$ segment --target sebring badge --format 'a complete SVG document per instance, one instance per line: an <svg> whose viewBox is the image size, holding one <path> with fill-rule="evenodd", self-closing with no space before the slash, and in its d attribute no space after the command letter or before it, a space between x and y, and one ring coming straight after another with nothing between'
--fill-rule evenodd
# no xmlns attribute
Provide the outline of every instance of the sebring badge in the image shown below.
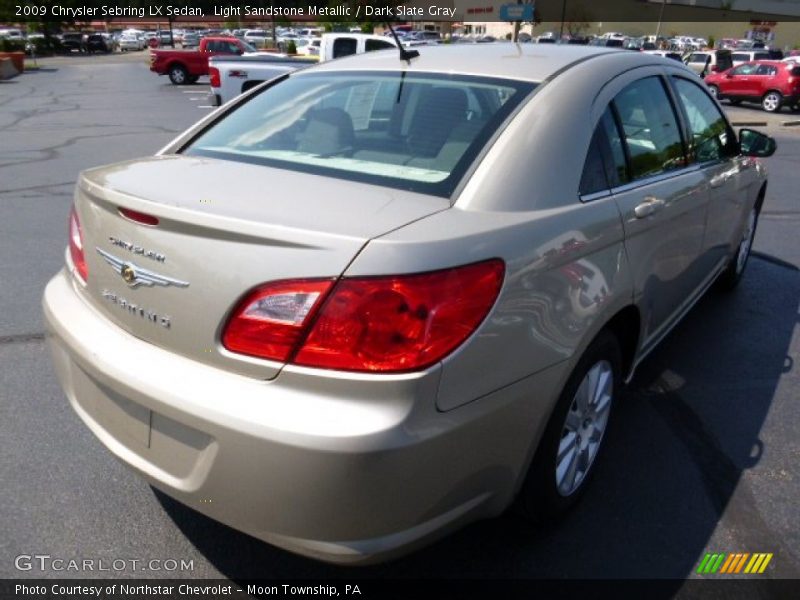
<svg viewBox="0 0 800 600"><path fill-rule="evenodd" d="M111 267L118 273L131 288L135 288L141 285L150 287L157 286L167 287L170 286L182 287L184 288L189 286L188 282L164 276L122 260L106 252L98 247L95 249Z"/></svg>

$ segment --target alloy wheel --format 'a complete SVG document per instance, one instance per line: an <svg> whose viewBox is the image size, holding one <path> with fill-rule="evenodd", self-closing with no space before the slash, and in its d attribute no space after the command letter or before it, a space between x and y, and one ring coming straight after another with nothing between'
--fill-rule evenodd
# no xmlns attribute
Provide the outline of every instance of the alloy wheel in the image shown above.
<svg viewBox="0 0 800 600"><path fill-rule="evenodd" d="M557 488L560 496L569 496L577 490L588 473L600 447L609 417L614 387L612 364L603 360L596 363L589 369L576 392L564 423L556 459L555 474Z"/></svg>

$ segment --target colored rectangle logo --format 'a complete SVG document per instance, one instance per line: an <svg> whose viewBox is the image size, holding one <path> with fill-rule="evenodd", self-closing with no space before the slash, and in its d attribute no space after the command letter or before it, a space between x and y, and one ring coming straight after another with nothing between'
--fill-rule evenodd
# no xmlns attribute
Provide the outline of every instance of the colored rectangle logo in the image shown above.
<svg viewBox="0 0 800 600"><path fill-rule="evenodd" d="M696 573L701 574L763 574L771 561L774 555L773 553L706 553L698 565Z"/></svg>

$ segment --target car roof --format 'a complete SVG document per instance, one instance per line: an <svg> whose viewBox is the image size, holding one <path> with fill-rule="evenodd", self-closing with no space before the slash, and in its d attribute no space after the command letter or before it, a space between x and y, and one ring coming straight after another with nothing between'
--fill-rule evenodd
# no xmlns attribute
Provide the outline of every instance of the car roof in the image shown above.
<svg viewBox="0 0 800 600"><path fill-rule="evenodd" d="M506 42L477 45L456 44L418 47L419 57L412 59L410 67L405 61L401 61L396 50L375 51L347 57L323 63L313 68L316 73L322 70L374 70L434 72L454 73L540 82L575 63L597 56L610 54L641 55L643 64L652 64L655 59L649 55L616 48L575 45L547 45L515 44Z"/></svg>

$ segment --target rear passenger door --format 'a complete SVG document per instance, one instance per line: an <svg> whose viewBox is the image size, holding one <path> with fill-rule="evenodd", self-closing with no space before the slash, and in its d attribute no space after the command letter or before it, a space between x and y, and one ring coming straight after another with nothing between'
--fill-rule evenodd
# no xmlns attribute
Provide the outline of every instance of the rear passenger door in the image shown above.
<svg viewBox="0 0 800 600"><path fill-rule="evenodd" d="M662 71L655 74L635 79L632 72L620 78L628 82L614 94L602 123L606 128L613 161L611 174L616 176L612 190L623 221L626 250L633 277L637 302L642 312L644 351L648 349L695 298L704 284L705 273L697 265L702 252L708 196L704 175L687 164L686 147L673 97Z"/></svg>

